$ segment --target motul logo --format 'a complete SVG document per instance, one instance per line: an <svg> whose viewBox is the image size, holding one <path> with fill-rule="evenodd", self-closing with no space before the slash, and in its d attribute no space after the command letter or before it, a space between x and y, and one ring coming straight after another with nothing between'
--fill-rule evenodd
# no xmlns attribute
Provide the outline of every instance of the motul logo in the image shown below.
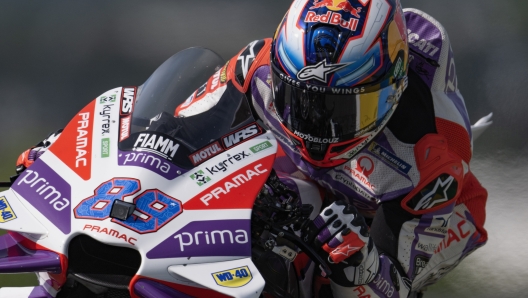
<svg viewBox="0 0 528 298"><path fill-rule="evenodd" d="M224 151L222 147L220 146L219 142L215 142L196 152L189 156L189 157L191 161L195 166L209 159L214 156L215 156Z"/></svg>
<svg viewBox="0 0 528 298"><path fill-rule="evenodd" d="M259 126L255 123L238 131L223 138L222 139L225 148L227 149L236 145L240 143L248 140L260 134L261 134L261 130Z"/></svg>

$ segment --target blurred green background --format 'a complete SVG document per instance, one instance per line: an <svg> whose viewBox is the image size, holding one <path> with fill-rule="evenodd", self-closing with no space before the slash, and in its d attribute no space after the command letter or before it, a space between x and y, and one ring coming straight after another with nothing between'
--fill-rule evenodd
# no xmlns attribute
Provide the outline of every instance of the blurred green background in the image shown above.
<svg viewBox="0 0 528 298"><path fill-rule="evenodd" d="M0 5L0 143L0 180L5 182L14 171L14 164L19 153L42 139L51 132L66 125L70 118L93 98L116 86L139 85L166 59L178 51L191 46L204 46L214 50L227 60L252 40L271 36L292 1L284 0L174 1L152 0L147 1L131 0L57 0L53 1L1 0ZM464 96L472 123L490 112L494 113L494 124L474 145L473 171L489 192L487 226L489 233L489 243L469 257L451 273L427 291L425 297L527 297L528 263L527 242L524 232L528 227L525 212L528 208L528 165L527 161L528 105L525 100L528 93L528 17L528 0L495 0L402 0L403 6L421 9L429 13L446 27L455 55L460 90ZM0 286L16 286L35 282L33 275L0 275Z"/></svg>

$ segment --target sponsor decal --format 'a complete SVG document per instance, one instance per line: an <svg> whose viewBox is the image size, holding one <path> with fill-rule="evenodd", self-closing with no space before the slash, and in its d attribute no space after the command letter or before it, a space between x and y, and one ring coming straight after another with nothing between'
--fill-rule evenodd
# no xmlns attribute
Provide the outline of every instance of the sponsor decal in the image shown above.
<svg viewBox="0 0 528 298"><path fill-rule="evenodd" d="M196 166L217 155L224 151L219 142L215 140L215 142L210 144L203 148L190 155L189 158L193 164L195 166Z"/></svg>
<svg viewBox="0 0 528 298"><path fill-rule="evenodd" d="M459 243L475 233L476 229L474 225L458 212L455 212L456 216L454 219L456 219L456 224L452 225L448 230L447 235L442 240L435 251L436 254L447 248L454 243Z"/></svg>
<svg viewBox="0 0 528 298"><path fill-rule="evenodd" d="M101 157L104 158L108 158L110 155L110 138L105 138L101 140Z"/></svg>
<svg viewBox="0 0 528 298"><path fill-rule="evenodd" d="M13 185L12 189L18 193L28 202L65 234L69 234L71 230L71 186L60 176L41 160L39 159L30 168L23 172Z"/></svg>
<svg viewBox="0 0 528 298"><path fill-rule="evenodd" d="M197 221L191 222L147 253L148 259L209 256L251 256L250 229L250 219L239 219L237 220L227 220Z"/></svg>
<svg viewBox="0 0 528 298"><path fill-rule="evenodd" d="M419 51L431 57L432 57L441 49L430 42L425 39L420 38L420 36L416 33L412 32L411 29L407 29L408 35L408 43L419 49Z"/></svg>
<svg viewBox="0 0 528 298"><path fill-rule="evenodd" d="M415 196L406 203L411 208L417 211L420 210L430 209L445 203L454 198L457 192L458 184L456 180L453 176L446 174L441 174L437 179L432 181L428 184Z"/></svg>
<svg viewBox="0 0 528 298"><path fill-rule="evenodd" d="M308 23L323 23L332 25L336 25L354 32L358 29L359 20L352 17L348 19L339 12L333 12L329 11L324 14L318 14L312 11L308 11L303 22Z"/></svg>
<svg viewBox="0 0 528 298"><path fill-rule="evenodd" d="M227 71L230 61L231 60L228 60L224 67L222 69L220 75L220 83L224 84L227 80Z"/></svg>
<svg viewBox="0 0 528 298"><path fill-rule="evenodd" d="M115 94L108 96L101 96L99 99L99 103L102 104L115 103L116 101L117 95Z"/></svg>
<svg viewBox="0 0 528 298"><path fill-rule="evenodd" d="M246 151L243 151L230 157L220 162L216 165L211 167L207 167L205 168L208 172L209 174L214 175L221 172L226 172L229 166L234 164L234 162L241 161L246 158L250 156L250 154L245 152Z"/></svg>
<svg viewBox="0 0 528 298"><path fill-rule="evenodd" d="M450 214L440 215L435 215L432 220L430 226L425 229L425 232L427 232L435 234L446 235L448 231L448 227L449 221L452 215L451 212Z"/></svg>
<svg viewBox="0 0 528 298"><path fill-rule="evenodd" d="M130 126L131 116L126 116L128 117L122 117L120 120L120 136L119 141L122 141L130 136L130 131L131 127Z"/></svg>
<svg viewBox="0 0 528 298"><path fill-rule="evenodd" d="M336 174L335 176L335 180L342 183L350 188L363 197L371 201L375 200L371 195L361 188L357 186L354 182L348 179L348 177L340 174Z"/></svg>
<svg viewBox="0 0 528 298"><path fill-rule="evenodd" d="M158 156L147 152L141 152L119 151L118 158L118 165L123 166L131 166L140 167L146 169L155 173L169 180L172 180L179 176L178 171L181 173L184 171L173 164Z"/></svg>
<svg viewBox="0 0 528 298"><path fill-rule="evenodd" d="M358 159L356 162L356 167L351 167L347 165L344 166L344 170L351 174L354 179L359 182L364 186L374 192L378 188L368 180L368 176L366 174L370 175L374 169L374 164L370 158L360 160L364 163L362 165Z"/></svg>
<svg viewBox="0 0 528 298"><path fill-rule="evenodd" d="M93 121L94 115L95 101L93 101L74 117L66 127L60 136L50 149L55 155L84 180L89 180L91 176L92 144Z"/></svg>
<svg viewBox="0 0 528 298"><path fill-rule="evenodd" d="M184 209L189 210L226 209L248 209L252 208L256 196L265 182L269 174L269 169L271 169L275 156L272 154L261 159L240 169L209 187L184 204Z"/></svg>
<svg viewBox="0 0 528 298"><path fill-rule="evenodd" d="M368 150L378 157L382 160L389 164L391 167L395 168L401 172L407 174L410 170L413 167L407 163L388 150L383 147L375 142L372 142L369 147Z"/></svg>
<svg viewBox="0 0 528 298"><path fill-rule="evenodd" d="M213 277L216 283L220 286L231 288L235 288L244 286L249 283L252 279L251 272L247 265L242 267L240 267L218 272L212 274Z"/></svg>
<svg viewBox="0 0 528 298"><path fill-rule="evenodd" d="M152 233L157 231L182 213L183 209L180 201L156 189L148 189L136 196L133 201L136 206L132 216L128 217L126 221L120 220L113 217L111 221L140 234ZM101 184L94 190L93 195L85 199L74 208L74 214L76 218L101 221L109 218L114 200L124 200L124 198L135 194L141 190L140 181L132 178L114 178Z"/></svg>
<svg viewBox="0 0 528 298"><path fill-rule="evenodd" d="M265 141L265 142L259 144L250 148L250 149L253 153L257 153L263 150L273 147L273 146L269 141Z"/></svg>
<svg viewBox="0 0 528 298"><path fill-rule="evenodd" d="M136 87L124 87L123 90L123 94L121 103L121 107L120 114L124 116L129 115L130 115L133 110L134 102L135 104L136 91L137 91Z"/></svg>
<svg viewBox="0 0 528 298"><path fill-rule="evenodd" d="M267 173L268 171L267 169L263 168L262 164L257 164L253 169L249 169L244 172L246 173L241 173L234 177L229 181L225 182L224 185L215 188L211 190L211 191L200 198L204 205L209 206L209 201L213 199L213 198L218 199L223 195L227 195L231 190L231 189L236 188L242 185L251 180L253 176L258 176Z"/></svg>
<svg viewBox="0 0 528 298"><path fill-rule="evenodd" d="M143 133L139 133L137 137L133 146L133 150L141 152L141 151L148 152L155 154L164 158L164 159L171 160L173 159L180 145L177 141L173 139L168 136L162 134L151 132L145 132Z"/></svg>
<svg viewBox="0 0 528 298"><path fill-rule="evenodd" d="M287 75L280 73L279 76L282 81L292 86L297 88L301 88L312 92L325 94L348 95L352 95L364 93L369 90L364 87L350 88L329 87L315 86L315 85L297 81Z"/></svg>
<svg viewBox="0 0 528 298"><path fill-rule="evenodd" d="M305 81L314 79L320 81L324 83L328 83L328 75L337 71L349 65L350 64L327 64L325 59L314 65L307 66L301 69L297 74L298 79L301 81Z"/></svg>
<svg viewBox="0 0 528 298"><path fill-rule="evenodd" d="M130 127L131 117L131 113L132 113L135 101L135 97L137 92L137 87L124 87L122 95L120 113L120 119L119 140L120 142L128 138L130 135L131 125Z"/></svg>
<svg viewBox="0 0 528 298"><path fill-rule="evenodd" d="M305 134L300 132L296 130L294 133L294 134L304 140L316 143L321 143L325 144L332 143L337 143L339 140L339 138L323 138L313 137L309 134Z"/></svg>
<svg viewBox="0 0 528 298"><path fill-rule="evenodd" d="M382 272L379 272L376 276L373 282L374 286L379 292L383 293L385 297L392 297L395 291L395 289L391 282L387 280L387 278L380 273Z"/></svg>
<svg viewBox="0 0 528 298"><path fill-rule="evenodd" d="M105 135L110 133L111 113L111 109L112 111L113 104L106 104L108 105L103 105L103 110L98 114L101 116L103 124L102 124L101 128L101 132L102 136L106 136Z"/></svg>
<svg viewBox="0 0 528 298"><path fill-rule="evenodd" d="M87 230L91 232L95 232L97 233L104 234L120 239L124 240L123 241L132 245L135 245L136 240L138 239L128 236L123 233L119 233L119 231L112 229L110 229L105 227L103 228L99 226L86 224L83 228L83 230Z"/></svg>
<svg viewBox="0 0 528 298"><path fill-rule="evenodd" d="M429 261L429 258L426 256L421 255L417 255L414 259L414 268L413 277L415 277L420 274L427 265Z"/></svg>
<svg viewBox="0 0 528 298"><path fill-rule="evenodd" d="M219 86L220 76L221 70L217 70L213 75L211 79L211 84L210 91L213 92Z"/></svg>
<svg viewBox="0 0 528 298"><path fill-rule="evenodd" d="M197 89L196 93L195 98L198 98L204 94L207 89L207 82L205 83ZM191 99L191 101L186 105L189 105L192 101Z"/></svg>
<svg viewBox="0 0 528 298"><path fill-rule="evenodd" d="M0 197L0 223L3 223L16 219L17 217L15 213L11 207L6 197L4 197L6 196Z"/></svg>
<svg viewBox="0 0 528 298"><path fill-rule="evenodd" d="M197 183L197 185L201 186L205 184L210 181L211 181L211 178L205 175L203 171L201 169L193 174L190 175L190 178Z"/></svg>
<svg viewBox="0 0 528 298"><path fill-rule="evenodd" d="M253 123L230 134L222 138L222 142L226 150L237 145L253 138L263 133L263 131L257 123Z"/></svg>
<svg viewBox="0 0 528 298"><path fill-rule="evenodd" d="M238 83L243 86L246 78L253 62L258 54L265 44L265 40L256 40L251 42L238 57L237 62L235 66L235 72Z"/></svg>
<svg viewBox="0 0 528 298"><path fill-rule="evenodd" d="M422 234L418 234L419 239L418 240L415 247L416 250L424 252L429 254L433 254L435 250L436 250L438 245L436 244L439 242L439 238Z"/></svg>

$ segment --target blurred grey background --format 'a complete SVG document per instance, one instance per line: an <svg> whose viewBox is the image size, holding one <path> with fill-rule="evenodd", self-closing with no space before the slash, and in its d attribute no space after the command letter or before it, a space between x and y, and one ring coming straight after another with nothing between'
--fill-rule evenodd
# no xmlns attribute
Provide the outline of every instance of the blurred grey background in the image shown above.
<svg viewBox="0 0 528 298"><path fill-rule="evenodd" d="M56 1L0 0L0 155L0 181L6 181L13 172L17 155L55 130L65 126L73 115L95 97L114 87L142 84L159 65L177 51L193 46L204 46L212 49L228 60L250 41L271 36L291 3L287 0L172 1L164 0L83 0ZM474 145L474 159L470 166L489 192L487 226L489 233L489 244L470 256L455 270L426 292L425 297L527 297L528 266L527 239L528 222L525 215L528 210L527 140L528 132L528 62L528 0L442 0L401 0L404 7L413 7L426 11L443 24L448 32L455 55L460 90L464 96L472 124L492 111L494 124ZM27 280L19 276L0 275L0 286L25 284Z"/></svg>

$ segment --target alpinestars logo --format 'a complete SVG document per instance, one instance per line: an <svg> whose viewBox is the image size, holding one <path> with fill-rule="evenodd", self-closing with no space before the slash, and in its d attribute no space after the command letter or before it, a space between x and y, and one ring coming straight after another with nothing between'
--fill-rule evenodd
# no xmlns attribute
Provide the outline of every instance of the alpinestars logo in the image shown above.
<svg viewBox="0 0 528 298"><path fill-rule="evenodd" d="M349 65L350 64L327 64L325 59L315 65L307 66L300 70L297 74L297 78L301 81L307 81L313 79L326 83L328 82L328 75L337 71Z"/></svg>
<svg viewBox="0 0 528 298"><path fill-rule="evenodd" d="M455 196L451 192L451 184L455 181L453 176L449 176L443 180L442 176L437 178L436 182L432 190L424 195L416 205L414 210L422 210L434 207L439 205L449 200ZM456 186L455 191L456 193Z"/></svg>
<svg viewBox="0 0 528 298"><path fill-rule="evenodd" d="M235 66L236 77L238 81L243 86L246 78L251 66L258 54L265 44L264 40L257 40L250 43L237 59L236 68Z"/></svg>

